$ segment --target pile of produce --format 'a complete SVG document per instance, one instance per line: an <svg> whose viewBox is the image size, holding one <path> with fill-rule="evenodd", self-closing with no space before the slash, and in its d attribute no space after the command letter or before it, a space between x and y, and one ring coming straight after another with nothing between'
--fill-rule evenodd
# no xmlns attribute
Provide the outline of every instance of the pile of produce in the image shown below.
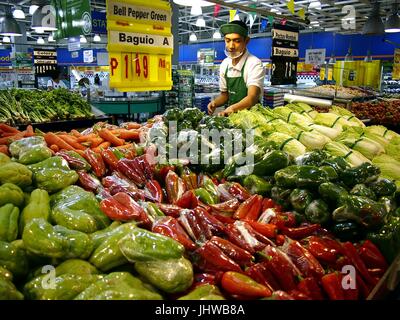
<svg viewBox="0 0 400 320"><path fill-rule="evenodd" d="M359 98L369 96L370 94L358 88L353 88L345 87L334 85L321 85L323 86L318 86L307 90L314 93L316 93L328 96L340 98L347 99Z"/></svg>
<svg viewBox="0 0 400 320"><path fill-rule="evenodd" d="M323 151L311 152L314 144L325 148L332 136L340 136L339 127L324 129L322 124L308 125L316 135L315 141L305 130L286 125L285 133L276 132L265 137L261 126L281 127L271 121L264 121L268 115L255 108L248 114L242 113L241 124L248 127L253 121L263 121L255 131L262 134L246 152L253 152L256 160L253 175L241 176L234 159L226 165L209 166L190 164L190 160L164 164L153 164L151 155L155 148L151 138L155 132L165 132L165 121L191 121L178 132L198 130L203 127L231 128L239 120L220 118L201 119L197 112L188 110L192 117L183 117L175 110L142 126L130 123L121 128L100 123L86 131L33 133L30 127L21 132L4 125L0 129L5 141L0 158L0 299L180 299L184 300L205 299L365 299L385 272L400 241L400 219L387 201L384 206L378 197L392 197L396 190L392 181L378 179L379 169L367 161L360 163L349 154L343 159ZM325 218L335 219L329 208L335 200L341 206L335 211L343 224L343 242L327 229L332 227ZM344 289L341 285L344 275L341 268L350 264L356 269L355 288ZM353 223L369 235L370 241L352 235L352 229L346 227L345 223ZM344 127L354 119L342 118L340 125ZM52 265L55 269L55 279L49 279L49 273ZM365 197L367 190L376 197L376 201ZM210 149L220 153L220 146L211 144ZM354 182L366 185L354 191ZM323 136L322 132L329 132L331 137ZM332 192L339 196L333 200ZM332 148L333 153L343 153ZM295 209L288 211L288 204Z"/></svg>
<svg viewBox="0 0 400 320"><path fill-rule="evenodd" d="M387 125L398 125L400 122L400 100L392 99L394 100L385 100L372 102L352 103L351 108L352 112L360 119L370 119L372 123L376 124Z"/></svg>
<svg viewBox="0 0 400 320"><path fill-rule="evenodd" d="M77 94L73 93L66 89L61 88L50 91L13 89L0 91L0 122L15 125L19 124L40 123L60 120L93 118L94 114L92 113L90 104Z"/></svg>

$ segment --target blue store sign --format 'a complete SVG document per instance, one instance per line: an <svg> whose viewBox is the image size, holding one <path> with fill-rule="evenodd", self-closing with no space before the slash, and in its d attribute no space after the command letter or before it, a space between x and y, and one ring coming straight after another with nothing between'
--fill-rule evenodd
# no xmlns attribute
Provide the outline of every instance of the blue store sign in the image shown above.
<svg viewBox="0 0 400 320"><path fill-rule="evenodd" d="M103 34L107 34L107 23L106 14L105 12L93 11L91 12L92 22L92 33Z"/></svg>
<svg viewBox="0 0 400 320"><path fill-rule="evenodd" d="M12 65L11 58L11 52L10 50L6 50L2 49L4 50L0 50L0 66L4 67L6 66L10 66Z"/></svg>

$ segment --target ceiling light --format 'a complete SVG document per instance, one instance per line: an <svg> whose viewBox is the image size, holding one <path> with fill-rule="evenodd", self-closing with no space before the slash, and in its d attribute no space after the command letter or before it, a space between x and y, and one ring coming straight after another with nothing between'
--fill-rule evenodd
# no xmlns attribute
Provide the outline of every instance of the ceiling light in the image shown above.
<svg viewBox="0 0 400 320"><path fill-rule="evenodd" d="M49 34L48 41L49 42L56 42L52 34L50 36Z"/></svg>
<svg viewBox="0 0 400 320"><path fill-rule="evenodd" d="M394 4L392 13L388 18L385 24L385 32L390 33L400 32L400 19L398 13L398 8L397 4Z"/></svg>
<svg viewBox="0 0 400 320"><path fill-rule="evenodd" d="M35 11L40 7L37 5L31 5L29 8L29 14L32 15L36 12Z"/></svg>
<svg viewBox="0 0 400 320"><path fill-rule="evenodd" d="M192 42L197 41L197 37L195 33L192 33L189 38L190 39L188 40Z"/></svg>
<svg viewBox="0 0 400 320"><path fill-rule="evenodd" d="M94 38L93 36L93 41L96 42L100 42L101 40L101 38L99 34L95 34Z"/></svg>
<svg viewBox="0 0 400 320"><path fill-rule="evenodd" d="M363 29L363 34L368 35L380 34L384 34L385 30L385 29L384 25L380 16L380 7L379 2L375 3L372 11L369 17L365 23Z"/></svg>
<svg viewBox="0 0 400 320"><path fill-rule="evenodd" d="M37 28L33 30L35 31L34 32L38 33L39 34L44 34L45 32L46 31L42 28Z"/></svg>
<svg viewBox="0 0 400 320"><path fill-rule="evenodd" d="M196 24L196 26L199 27L205 27L206 25L206 23L203 17L201 16L197 19Z"/></svg>
<svg viewBox="0 0 400 320"><path fill-rule="evenodd" d="M218 30L216 31L215 31L213 35L213 39L221 39L222 38L221 34Z"/></svg>
<svg viewBox="0 0 400 320"><path fill-rule="evenodd" d="M16 7L13 12L13 17L16 19L25 19L25 14L23 10L21 8L17 7Z"/></svg>
<svg viewBox="0 0 400 320"><path fill-rule="evenodd" d="M12 15L10 11L8 11L4 17L3 15L0 19L0 35L7 36L22 36L22 33L20 27L18 23Z"/></svg>
<svg viewBox="0 0 400 320"><path fill-rule="evenodd" d="M4 36L3 39L3 43L10 43L11 41L10 37L8 36Z"/></svg>
<svg viewBox="0 0 400 320"><path fill-rule="evenodd" d="M44 31L53 31L57 30L55 13L51 8L55 9L53 8L55 7L48 6L50 9L50 13L48 10L44 10L43 11L44 7L40 7L36 10L32 16L32 19L31 28L35 30L40 29ZM47 21L45 25L43 25L43 21Z"/></svg>
<svg viewBox="0 0 400 320"><path fill-rule="evenodd" d="M37 44L45 44L45 42L43 38L41 37L40 36L37 40Z"/></svg>
<svg viewBox="0 0 400 320"><path fill-rule="evenodd" d="M80 43L87 43L87 40L85 36L81 35L80 38Z"/></svg>
<svg viewBox="0 0 400 320"><path fill-rule="evenodd" d="M197 5L193 5L191 8L191 13L189 13L193 16L197 16L202 15L202 10L201 6Z"/></svg>
<svg viewBox="0 0 400 320"><path fill-rule="evenodd" d="M309 7L308 5L308 9L316 9L321 10L321 2L317 0L318 1L314 1L310 2Z"/></svg>

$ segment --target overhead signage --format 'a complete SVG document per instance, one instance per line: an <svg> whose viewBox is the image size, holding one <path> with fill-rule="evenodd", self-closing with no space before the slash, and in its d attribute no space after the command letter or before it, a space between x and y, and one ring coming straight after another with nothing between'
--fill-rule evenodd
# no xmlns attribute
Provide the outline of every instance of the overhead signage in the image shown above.
<svg viewBox="0 0 400 320"><path fill-rule="evenodd" d="M276 28L272 30L272 39L283 40L298 42L299 37L299 33L290 31L277 29Z"/></svg>
<svg viewBox="0 0 400 320"><path fill-rule="evenodd" d="M307 64L311 64L315 66L321 65L325 63L326 53L326 49L324 48L322 49L306 49L305 63Z"/></svg>
<svg viewBox="0 0 400 320"><path fill-rule="evenodd" d="M210 66L214 65L215 56L216 54L215 49L209 48L205 48L207 49L199 49L197 52L197 60L199 65L206 66Z"/></svg>
<svg viewBox="0 0 400 320"><path fill-rule="evenodd" d="M92 28L92 32L96 34L107 34L107 24L106 13L104 12L97 11L93 11L91 12Z"/></svg>
<svg viewBox="0 0 400 320"><path fill-rule="evenodd" d="M53 70L56 70L57 66L57 51L55 50L34 50L33 53L33 57L36 75L41 76L50 76Z"/></svg>
<svg viewBox="0 0 400 320"><path fill-rule="evenodd" d="M167 1L157 0L150 1L138 0L107 0L107 17L108 45L110 72L110 87L123 91L145 91L168 90L172 88L171 56L173 52L173 38L171 30L171 20L172 14L170 5Z"/></svg>
<svg viewBox="0 0 400 320"><path fill-rule="evenodd" d="M298 49L282 48L278 47L274 47L273 50L273 55L276 56L294 57L298 57Z"/></svg>
<svg viewBox="0 0 400 320"><path fill-rule="evenodd" d="M398 47L396 50L395 48L394 59L393 70L392 75L392 79L395 80L400 80L400 50Z"/></svg>
<svg viewBox="0 0 400 320"><path fill-rule="evenodd" d="M83 57L84 63L92 63L94 61L93 50L84 50L83 53Z"/></svg>

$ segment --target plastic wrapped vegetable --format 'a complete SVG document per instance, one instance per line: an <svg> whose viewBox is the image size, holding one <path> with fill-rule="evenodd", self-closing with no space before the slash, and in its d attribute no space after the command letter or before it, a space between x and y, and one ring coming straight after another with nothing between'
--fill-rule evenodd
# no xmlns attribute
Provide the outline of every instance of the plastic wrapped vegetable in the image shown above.
<svg viewBox="0 0 400 320"><path fill-rule="evenodd" d="M22 188L29 187L32 183L32 172L25 165L14 162L9 162L0 166L0 184L8 183L12 183Z"/></svg>
<svg viewBox="0 0 400 320"><path fill-rule="evenodd" d="M393 195L396 191L396 185L393 181L388 179L381 178L377 180L368 185L371 189L378 197L383 196L389 196Z"/></svg>
<svg viewBox="0 0 400 320"><path fill-rule="evenodd" d="M295 188L291 193L289 199L292 206L297 212L302 213L304 212L307 207L311 202L313 197L310 191L303 189L299 189Z"/></svg>
<svg viewBox="0 0 400 320"><path fill-rule="evenodd" d="M217 286L210 284L205 284L197 286L194 290L193 290L189 293L179 298L178 300L225 300Z"/></svg>
<svg viewBox="0 0 400 320"><path fill-rule="evenodd" d="M24 201L24 194L20 187L14 184L10 183L4 183L4 184L0 186L0 206L2 206L5 204L10 203L14 205L19 207L23 205Z"/></svg>
<svg viewBox="0 0 400 320"><path fill-rule="evenodd" d="M50 198L47 191L40 189L36 189L32 191L32 192L29 198L28 203L22 211L19 223L20 233L22 234L24 228L27 223L35 218L42 218L48 221L50 216Z"/></svg>
<svg viewBox="0 0 400 320"><path fill-rule="evenodd" d="M253 175L246 176L243 181L243 184L245 188L249 190L251 194L257 194L265 196L269 194L270 194L272 188L272 184L268 181L256 175L251 174Z"/></svg>
<svg viewBox="0 0 400 320"><path fill-rule="evenodd" d="M308 221L312 223L325 224L330 220L331 214L327 204L322 200L320 199L316 199L318 200L314 200L306 207L305 211L305 215Z"/></svg>
<svg viewBox="0 0 400 320"><path fill-rule="evenodd" d="M13 274L15 278L20 278L26 276L29 270L29 265L27 255L25 249L23 248L23 244L19 239L10 243L2 241L0 241L0 266L5 268Z"/></svg>
<svg viewBox="0 0 400 320"><path fill-rule="evenodd" d="M91 233L104 228L110 224L110 220L108 218L100 209L99 203L93 193L88 192L77 186L69 186L53 196L52 197L51 205L52 204L51 218L53 222L73 230L81 231L87 233Z"/></svg>
<svg viewBox="0 0 400 320"><path fill-rule="evenodd" d="M0 207L0 240L2 241L11 242L17 239L18 233L19 208L10 203Z"/></svg>
<svg viewBox="0 0 400 320"><path fill-rule="evenodd" d="M316 150L314 151L308 152L296 158L295 161L297 165L308 165L319 166L323 161L327 159L329 155L326 151L320 150Z"/></svg>
<svg viewBox="0 0 400 320"><path fill-rule="evenodd" d="M377 198L374 192L364 184L357 184L350 190L350 194L358 196L361 196L369 198L373 200L376 200Z"/></svg>
<svg viewBox="0 0 400 320"><path fill-rule="evenodd" d="M196 127L200 121L201 121L204 116L204 112L202 112L197 108L187 108L183 110L182 115L183 119L187 120L191 122L193 127Z"/></svg>
<svg viewBox="0 0 400 320"><path fill-rule="evenodd" d="M316 188L322 183L328 181L328 176L326 172L314 166L300 166L292 165L276 172L274 176L276 183L279 187L290 188L296 188L294 187L303 188Z"/></svg>
<svg viewBox="0 0 400 320"><path fill-rule="evenodd" d="M10 157L3 153L0 153L0 166L4 164L9 163L11 161Z"/></svg>
<svg viewBox="0 0 400 320"><path fill-rule="evenodd" d="M339 174L341 180L348 186L353 186L360 183L368 183L373 181L377 179L380 173L380 168L369 163L364 163L356 167L350 168L345 170Z"/></svg>
<svg viewBox="0 0 400 320"><path fill-rule="evenodd" d="M23 294L20 292L18 290L13 283L9 280L0 276L0 300L23 300L24 298Z"/></svg>
<svg viewBox="0 0 400 320"><path fill-rule="evenodd" d="M318 191L321 197L329 204L331 204L336 207L341 203L342 199L343 199L348 196L348 193L346 189L339 185L331 182L327 182L323 183L319 186Z"/></svg>
<svg viewBox="0 0 400 320"><path fill-rule="evenodd" d="M44 160L51 157L52 153L50 149L48 148L46 143L43 137L39 136L34 136L15 141L9 145L9 149L12 156L19 162L27 165L36 163Z"/></svg>

